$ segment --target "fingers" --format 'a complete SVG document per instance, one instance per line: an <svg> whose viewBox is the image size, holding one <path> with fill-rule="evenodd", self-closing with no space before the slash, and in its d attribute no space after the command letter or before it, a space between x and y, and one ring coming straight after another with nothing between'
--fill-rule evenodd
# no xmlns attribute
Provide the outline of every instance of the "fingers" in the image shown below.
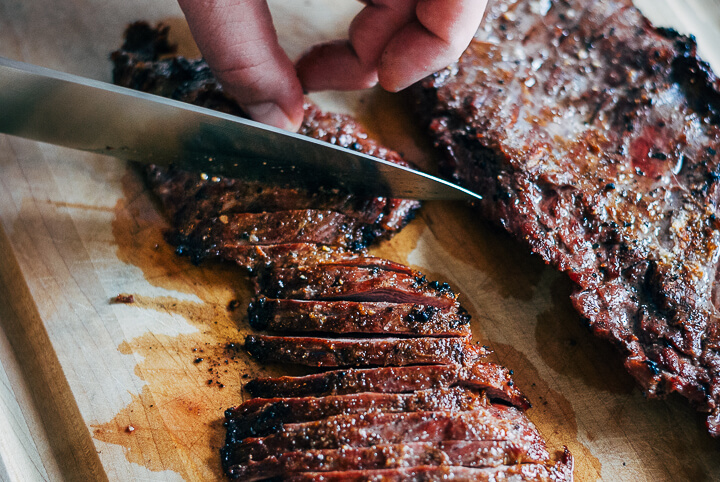
<svg viewBox="0 0 720 482"><path fill-rule="evenodd" d="M339 41L318 45L303 56L296 65L299 77L304 88L309 91L336 89L341 90L351 90L369 88L378 82L377 66L383 50L392 37L405 25L414 19L416 0L381 0L383 1L366 2L367 6L357 15L350 25L348 41Z"/></svg>
<svg viewBox="0 0 720 482"><path fill-rule="evenodd" d="M296 65L297 72L303 87L306 91L339 90L353 90L369 88L377 84L378 80L377 72L374 66L369 67L362 62L353 48L349 41L338 41L317 45L299 59Z"/></svg>
<svg viewBox="0 0 720 482"><path fill-rule="evenodd" d="M378 0L365 7L353 20L349 29L349 40L362 63L375 69L386 45L399 30L414 19L417 0Z"/></svg>
<svg viewBox="0 0 720 482"><path fill-rule="evenodd" d="M379 81L383 88L390 91L399 91L430 74L445 67L459 58L472 39L482 19L487 0L418 0L416 12L417 20L403 27L387 44L378 65Z"/></svg>
<svg viewBox="0 0 720 482"><path fill-rule="evenodd" d="M299 60L297 66L298 74L304 88L309 91L333 89L346 90L368 88L378 82L387 90L398 91L455 61L468 46L482 19L487 0L374 0L368 4L352 22L348 41L323 44L314 48Z"/></svg>
<svg viewBox="0 0 720 482"><path fill-rule="evenodd" d="M279 45L269 9L265 0L179 0L193 35L204 57L227 93L233 97L253 119L296 132L303 118L303 92L293 64Z"/></svg>

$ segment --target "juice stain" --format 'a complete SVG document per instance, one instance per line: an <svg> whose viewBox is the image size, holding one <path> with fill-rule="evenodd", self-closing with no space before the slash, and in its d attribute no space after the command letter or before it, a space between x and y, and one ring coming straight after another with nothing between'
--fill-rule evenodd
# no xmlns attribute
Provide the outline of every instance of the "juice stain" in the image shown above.
<svg viewBox="0 0 720 482"><path fill-rule="evenodd" d="M137 358L135 374L145 382L140 393L132 395L132 401L109 422L92 427L95 439L124 447L126 459L154 471L173 470L186 479L199 480L223 477L218 452L224 441L223 411L242 402L242 387L247 379L260 375L277 375L280 371L258 366L241 348L244 335L251 330L244 321L247 304L251 295L245 270L228 264L207 263L203 266L196 266L175 254L163 237L168 226L137 172L129 169L123 179L124 198L117 202L113 227L119 260L140 268L149 284L182 293L195 294L200 302L182 300L171 297L148 297L134 292L127 309L149 310L179 316L198 330L194 333L169 336L150 332L122 343L117 350Z"/></svg>

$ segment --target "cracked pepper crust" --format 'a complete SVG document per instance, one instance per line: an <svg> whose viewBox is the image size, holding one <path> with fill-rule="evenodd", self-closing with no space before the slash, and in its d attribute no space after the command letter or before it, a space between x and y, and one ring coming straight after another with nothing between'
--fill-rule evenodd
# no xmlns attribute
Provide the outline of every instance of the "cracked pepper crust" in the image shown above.
<svg viewBox="0 0 720 482"><path fill-rule="evenodd" d="M457 63L416 85L414 95L436 145L445 152L444 169L459 182L485 196L478 206L483 215L501 224L548 263L567 273L576 284L571 300L597 336L613 341L625 355L625 366L649 396L659 396L678 391L699 410L708 413L707 425L712 436L720 436L720 341L717 282L720 253L720 222L717 218L720 187L720 85L708 65L698 59L694 40L667 29L655 29L628 0L603 1L581 0L500 0L492 2L474 43Z"/></svg>

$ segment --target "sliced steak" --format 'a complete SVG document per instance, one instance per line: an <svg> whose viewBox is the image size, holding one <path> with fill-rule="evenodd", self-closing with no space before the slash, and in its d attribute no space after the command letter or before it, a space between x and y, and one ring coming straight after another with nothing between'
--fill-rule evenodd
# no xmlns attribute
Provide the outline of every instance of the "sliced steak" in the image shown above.
<svg viewBox="0 0 720 482"><path fill-rule="evenodd" d="M271 266L280 267L296 265L335 259L339 257L344 258L350 258L359 256L359 254L345 248L311 243L292 243L268 245L261 245L239 244L235 242L215 247L213 252L224 260L233 262L253 272L257 269L266 269ZM179 254L188 254L199 261L208 251L202 251L198 256L191 252ZM193 248L189 245L182 244L182 239L171 241L175 245L181 245L184 247L177 250Z"/></svg>
<svg viewBox="0 0 720 482"><path fill-rule="evenodd" d="M443 308L457 307L457 296L448 284L435 281L430 282L419 272L409 273L367 267L332 265L317 265L270 269L258 278L258 293L271 298L330 300L341 300L365 302L379 302L412 303Z"/></svg>
<svg viewBox="0 0 720 482"><path fill-rule="evenodd" d="M381 258L368 256L342 257L338 256L331 259L325 259L317 260L313 265L326 268L350 268L354 267L359 268L364 268L394 272L404 274L411 276L423 276L419 272L405 265L389 260ZM308 267L312 264L306 264L304 267ZM303 267L299 264L298 267Z"/></svg>
<svg viewBox="0 0 720 482"><path fill-rule="evenodd" d="M529 408L530 404L526 397L517 389L512 378L512 373L507 369L494 363L477 363L468 367L457 365L437 365L339 370L298 377L260 378L251 380L244 388L254 397L298 397L356 393L363 392L402 393L458 386L481 390L492 400L501 400L523 409Z"/></svg>
<svg viewBox="0 0 720 482"><path fill-rule="evenodd" d="M381 411L385 413L423 411L466 411L482 407L488 403L484 397L471 390L457 388L424 390L406 394L392 394L373 392L323 397L252 399L235 408L226 410L225 414L227 429L226 443L240 442L243 438L264 436L282 429L284 424L313 421L337 415L344 415L376 411Z"/></svg>
<svg viewBox="0 0 720 482"><path fill-rule="evenodd" d="M489 351L469 344L468 318L448 285L429 281L409 267L364 255L365 247L376 238L391 236L409 221L420 204L413 200L365 199L329 189L307 190L191 174L170 168L149 168L148 179L171 218L174 231L168 238L196 262L208 256L234 261L254 273L259 293L274 299L257 299L250 311L254 324L278 331L315 331L346 335L353 332L366 337L335 338L248 336L245 347L260 360L320 366L410 365L414 366L333 372L305 377L253 380L247 387L256 394L294 394L294 398L253 400L227 412L227 443L221 452L225 468L231 476L249 481L263 478L315 480L498 479L561 479L550 466L520 462L546 462L549 457L543 440L521 410L505 405L493 405L487 397L525 408L530 405L514 385L509 371L492 363L470 365ZM138 23L127 29L124 47L113 54L115 81L119 84L236 115L244 115L235 102L224 93L204 61L165 56L173 51L167 40L167 28ZM407 166L399 155L378 145L349 117L324 113L308 103L300 133ZM307 397L320 392L332 393L325 398ZM393 338L371 336L391 332Z"/></svg>
<svg viewBox="0 0 720 482"><path fill-rule="evenodd" d="M289 482L307 482L311 481L334 482L354 482L381 481L385 482L406 481L440 482L450 480L458 482L494 482L499 481L510 482L533 481L539 482L556 481L572 481L572 461L568 464L560 463L554 465L526 464L489 468L475 468L452 466L427 466L408 468L315 473L309 472L294 474L284 479Z"/></svg>
<svg viewBox="0 0 720 482"><path fill-rule="evenodd" d="M466 337L455 337L437 338L433 337L411 338L325 338L248 335L245 340L245 347L253 357L262 362L279 362L321 367L376 366L395 366L441 364L454 364L467 365L472 364L487 353L485 349L471 344Z"/></svg>
<svg viewBox="0 0 720 482"><path fill-rule="evenodd" d="M494 467L524 463L546 463L550 458L544 447L520 443L500 441L448 441L435 444L429 443L383 444L365 448L344 447L337 449L314 450L290 452L284 454L242 464L233 465L231 461L226 461L227 472L231 477L250 482L271 477L286 477L293 473L310 472L329 472L378 470L424 466Z"/></svg>
<svg viewBox="0 0 720 482"><path fill-rule="evenodd" d="M291 244L302 243L336 246L358 250L364 249L374 237L372 233L367 231L365 226L358 223L356 219L337 212L307 209L287 211L255 213L239 213L214 217L198 222L191 233L186 236L178 233L173 240L177 245L180 254L191 253L195 258L210 255L228 258L227 253L237 247Z"/></svg>
<svg viewBox="0 0 720 482"><path fill-rule="evenodd" d="M414 273L411 268L389 260L365 255L361 252L352 251L341 246L313 243L294 242L282 244L259 245L255 244L243 244L235 242L231 242L216 247L216 254L229 261L233 261L245 267L253 269L257 268L262 269L316 265L320 264L325 265L352 266L374 268L405 273Z"/></svg>
<svg viewBox="0 0 720 482"><path fill-rule="evenodd" d="M209 181L195 174L175 169L165 169L155 166L148 171L148 182L158 196L176 225L184 227L191 226L212 217L242 213L255 213L313 209L337 212L356 219L363 224L374 224L383 216L386 203L383 198L361 198L347 194L340 195L336 190L325 190L309 191L288 186L274 186L259 182L224 178Z"/></svg>
<svg viewBox="0 0 720 482"><path fill-rule="evenodd" d="M393 444L415 442L439 443L445 441L503 441L544 446L542 439L534 426L522 412L513 407L491 405L487 407L464 412L437 411L433 412L388 413L376 412L329 417L319 421L284 425L282 431L261 438L247 438L240 442L226 445L225 457L238 463L243 463L289 452L318 449L336 449L342 447L366 447L384 443Z"/></svg>
<svg viewBox="0 0 720 482"><path fill-rule="evenodd" d="M228 257L218 246L227 246L231 251L242 239L227 237L239 233L219 227L213 220L244 213L314 210L329 211L353 219L352 223L362 227L362 235L341 244L355 250L361 249L375 238L391 236L411 220L420 205L418 201L377 198L361 198L331 189L306 190L283 186L268 186L255 182L214 178L155 166L149 172L150 184L170 214L176 233L172 237L180 246L180 251L193 257L196 262L209 255ZM142 21L127 27L123 47L112 54L114 83L239 116L245 116L235 101L225 94L203 59L192 60L181 57L167 57L175 51L168 41L168 26L153 28ZM310 103L306 103L304 120L299 133L403 165L409 165L398 153L380 146L349 116L324 113ZM342 239L344 222L335 224ZM303 242L303 237L287 242Z"/></svg>
<svg viewBox="0 0 720 482"><path fill-rule="evenodd" d="M464 311L453 306L444 308L408 303L329 301L283 300L261 297L251 302L248 310L250 323L254 329L286 333L301 332L311 332L341 334L372 334L434 336L471 336L469 315Z"/></svg>
<svg viewBox="0 0 720 482"><path fill-rule="evenodd" d="M694 40L667 29L655 29L629 1L556 0L551 2L496 0L491 6L472 46L457 63L423 81L414 89L420 111L436 144L445 152L444 169L457 180L485 197L478 205L481 214L499 223L549 263L568 274L575 283L572 301L596 335L613 341L624 354L626 367L650 397L677 391L708 415L709 433L720 437L720 297L716 288L720 255L720 223L717 218L720 195L720 84L708 66L698 58Z"/></svg>

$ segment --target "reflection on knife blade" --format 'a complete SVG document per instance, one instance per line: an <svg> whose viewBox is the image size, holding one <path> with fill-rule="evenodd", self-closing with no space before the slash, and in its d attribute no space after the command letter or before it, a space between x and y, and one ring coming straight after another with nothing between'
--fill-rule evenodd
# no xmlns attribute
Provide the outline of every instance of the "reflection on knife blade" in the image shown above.
<svg viewBox="0 0 720 482"><path fill-rule="evenodd" d="M340 187L361 195L422 199L480 199L476 194L441 179L378 158L230 115L168 99L7 59L0 58L0 132L67 147L158 165L174 164L186 169L230 177L239 177L267 182L300 184L309 188L325 185Z"/></svg>

